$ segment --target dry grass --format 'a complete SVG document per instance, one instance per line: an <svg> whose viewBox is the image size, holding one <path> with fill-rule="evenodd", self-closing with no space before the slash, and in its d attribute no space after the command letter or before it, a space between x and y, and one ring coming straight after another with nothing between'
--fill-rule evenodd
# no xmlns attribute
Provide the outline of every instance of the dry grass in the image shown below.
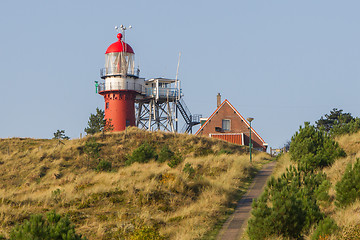
<svg viewBox="0 0 360 240"><path fill-rule="evenodd" d="M246 183L260 165L265 163L270 159L266 153L259 153L254 156L254 166L250 166L246 148L208 138L201 138L189 135L162 133L164 132L151 133L131 128L126 133L99 135L95 136L96 142L101 144L100 158L112 162L113 171L96 173L93 169L97 162L84 153L84 146L88 138L65 141L63 145L56 140L22 139L0 139L0 234L7 236L12 227L35 213L44 213L53 209L62 214L67 214L76 226L77 232L81 233L89 239L118 239L128 235L136 228L142 226L152 226L159 229L161 234L171 239L197 239L202 237L209 231L232 210L239 196L245 189ZM154 161L144 164L135 163L130 166L125 166L126 155L130 153L143 142L147 142L159 151L164 144L183 156L184 161L175 168L171 168L165 163L159 163ZM187 162L195 169L195 174L190 176L182 170ZM232 154L221 154L227 152Z"/></svg>
<svg viewBox="0 0 360 240"><path fill-rule="evenodd" d="M283 154L282 154L278 157L277 158L277 163L272 174L275 178L280 177L286 170L288 168L293 164L290 160L290 155L287 153Z"/></svg>

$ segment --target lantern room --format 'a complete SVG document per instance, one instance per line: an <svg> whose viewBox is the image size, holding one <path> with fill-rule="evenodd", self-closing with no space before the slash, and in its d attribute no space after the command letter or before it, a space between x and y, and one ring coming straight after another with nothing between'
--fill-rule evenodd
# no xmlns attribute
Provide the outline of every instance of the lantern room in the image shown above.
<svg viewBox="0 0 360 240"><path fill-rule="evenodd" d="M117 35L118 41L110 45L107 49L105 55L105 68L101 69L101 77L104 78L108 76L128 76L126 75L138 76L139 74L138 69L135 69L134 58L134 52L131 46L126 43L122 41L123 35L120 33Z"/></svg>

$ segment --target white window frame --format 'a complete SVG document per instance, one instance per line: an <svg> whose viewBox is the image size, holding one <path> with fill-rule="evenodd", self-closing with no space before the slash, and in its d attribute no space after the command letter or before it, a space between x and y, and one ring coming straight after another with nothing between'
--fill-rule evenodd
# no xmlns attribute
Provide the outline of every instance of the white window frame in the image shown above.
<svg viewBox="0 0 360 240"><path fill-rule="evenodd" d="M229 119L222 119L222 130L225 131L230 131L231 129L231 120ZM228 121L229 124L229 128L227 129L224 128L224 121Z"/></svg>

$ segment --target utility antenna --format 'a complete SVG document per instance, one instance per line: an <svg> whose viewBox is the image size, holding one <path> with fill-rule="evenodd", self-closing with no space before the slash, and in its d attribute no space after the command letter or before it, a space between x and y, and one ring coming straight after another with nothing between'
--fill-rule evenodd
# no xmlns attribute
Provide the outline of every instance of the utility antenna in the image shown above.
<svg viewBox="0 0 360 240"><path fill-rule="evenodd" d="M178 80L179 70L180 63L181 57L181 52L180 50L179 55L177 67L176 76L175 81L176 79L175 84L175 88L178 88L180 91L180 85ZM179 93L180 95L180 92Z"/></svg>

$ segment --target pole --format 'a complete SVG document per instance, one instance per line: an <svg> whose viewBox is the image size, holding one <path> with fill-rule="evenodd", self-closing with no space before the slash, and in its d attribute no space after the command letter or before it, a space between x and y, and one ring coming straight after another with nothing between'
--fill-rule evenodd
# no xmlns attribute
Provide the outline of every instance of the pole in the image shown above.
<svg viewBox="0 0 360 240"><path fill-rule="evenodd" d="M249 147L250 159L250 163L252 163L252 148L251 133L251 120L250 122L250 132L249 137L250 135L249 143Z"/></svg>
<svg viewBox="0 0 360 240"><path fill-rule="evenodd" d="M249 127L250 131L249 138L249 147L250 159L250 163L252 163L252 146L251 131L251 122L255 119L251 117L250 117L246 119L249 121Z"/></svg>

